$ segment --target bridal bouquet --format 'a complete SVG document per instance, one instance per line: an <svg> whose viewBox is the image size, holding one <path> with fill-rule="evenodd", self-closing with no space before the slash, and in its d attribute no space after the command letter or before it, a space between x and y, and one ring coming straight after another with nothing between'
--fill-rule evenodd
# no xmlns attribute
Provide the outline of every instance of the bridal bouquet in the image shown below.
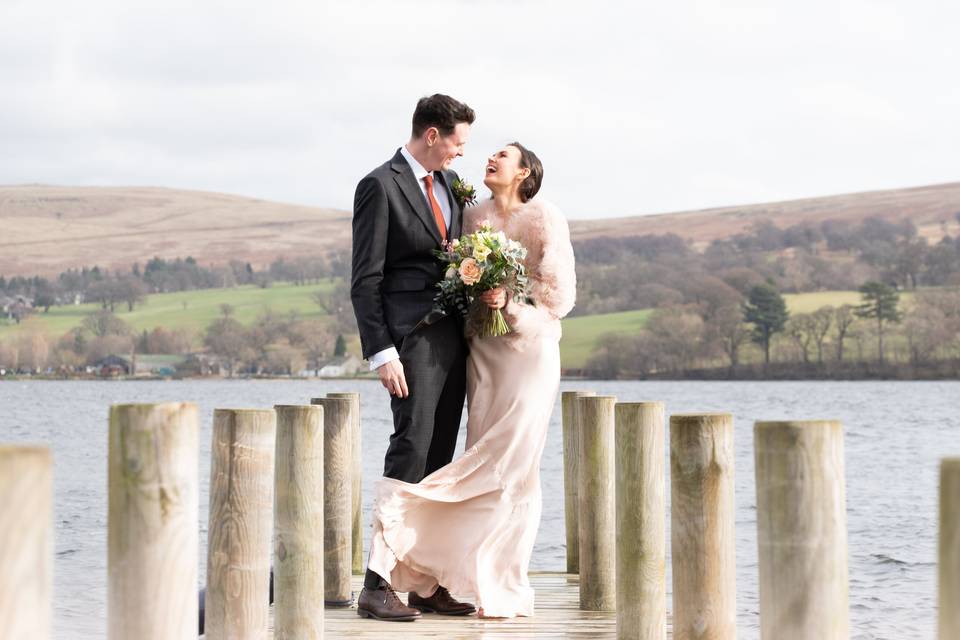
<svg viewBox="0 0 960 640"><path fill-rule="evenodd" d="M476 302L481 293L501 286L512 290L514 301L528 301L527 290L528 281L523 262L528 251L519 242L507 238L502 231L494 231L488 221L483 221L477 231L446 243L442 251L435 252L439 258L448 265L444 279L438 283L439 292L435 298L435 308L439 311L448 313L455 310L466 318L472 307L478 307ZM494 310L483 305L486 313L479 330L479 337L502 336L512 331L499 309Z"/></svg>

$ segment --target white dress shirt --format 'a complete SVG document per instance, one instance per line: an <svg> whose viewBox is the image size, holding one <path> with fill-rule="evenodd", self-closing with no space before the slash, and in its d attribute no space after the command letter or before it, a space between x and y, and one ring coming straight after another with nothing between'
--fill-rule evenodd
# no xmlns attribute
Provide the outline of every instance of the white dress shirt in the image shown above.
<svg viewBox="0 0 960 640"><path fill-rule="evenodd" d="M428 210L432 212L427 194L426 185L424 178L431 173L422 166L414 157L405 146L399 150L410 166L426 202L428 206ZM433 193L441 209L447 230L449 229L451 221L451 214L450 203L446 191L440 181L435 178L433 182Z"/></svg>
<svg viewBox="0 0 960 640"><path fill-rule="evenodd" d="M423 179L431 173L419 163L404 145L399 149L402 155L410 166L429 210L432 211L427 194L426 183ZM452 216L450 204L446 191L436 176L433 182L433 194L440 207L447 229L449 230ZM370 371L375 370L393 360L399 359L399 355L394 345L373 355L369 360Z"/></svg>

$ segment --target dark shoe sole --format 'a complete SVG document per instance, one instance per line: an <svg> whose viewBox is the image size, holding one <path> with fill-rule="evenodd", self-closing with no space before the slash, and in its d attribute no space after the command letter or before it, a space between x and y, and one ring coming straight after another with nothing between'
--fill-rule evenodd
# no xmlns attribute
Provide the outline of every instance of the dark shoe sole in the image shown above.
<svg viewBox="0 0 960 640"><path fill-rule="evenodd" d="M360 616L366 618L370 618L381 621L404 622L414 621L422 618L419 615L415 616L389 617L380 617L367 610L358 608L356 613Z"/></svg>
<svg viewBox="0 0 960 640"><path fill-rule="evenodd" d="M472 608L468 610L453 612L441 612L427 606L415 605L408 605L424 613L433 613L438 615L455 616L461 616L470 615L476 613L476 609Z"/></svg>

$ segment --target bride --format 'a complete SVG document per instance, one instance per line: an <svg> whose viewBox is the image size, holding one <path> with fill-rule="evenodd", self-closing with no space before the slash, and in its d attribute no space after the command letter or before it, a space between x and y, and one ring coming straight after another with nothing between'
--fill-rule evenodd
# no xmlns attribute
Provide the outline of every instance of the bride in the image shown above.
<svg viewBox="0 0 960 640"><path fill-rule="evenodd" d="M527 578L528 567L541 516L540 461L560 381L560 319L573 308L575 293L574 257L566 221L558 209L535 197L543 179L543 167L534 153L515 141L488 158L484 182L493 197L464 213L464 233L473 233L483 220L528 248L526 263L533 305L515 302L503 289L488 290L480 299L491 308L500 308L514 332L498 337L469 336L467 371L468 422L465 454L415 484L384 477L377 486L369 567L399 591L409 591L409 606L429 611L428 600L442 584L453 593L476 596L480 617L532 616L535 596Z"/></svg>

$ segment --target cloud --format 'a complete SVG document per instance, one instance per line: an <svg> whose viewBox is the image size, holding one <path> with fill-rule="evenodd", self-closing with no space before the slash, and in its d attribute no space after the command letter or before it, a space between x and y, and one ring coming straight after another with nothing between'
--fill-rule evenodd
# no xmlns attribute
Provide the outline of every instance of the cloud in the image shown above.
<svg viewBox="0 0 960 640"><path fill-rule="evenodd" d="M960 55L950 26L960 18L958 6L937 2L716 2L641 3L609 2L396 0L392 2L148 2L19 0L0 5L0 183L145 184L224 191L299 203L349 208L357 179L391 155L407 136L411 109L419 96L442 90L474 106L479 116L459 171L479 185L485 155L516 138L537 151L547 167L543 193L574 217L625 215L957 180L954 157L960 137L955 117L960 93L951 83Z"/></svg>

